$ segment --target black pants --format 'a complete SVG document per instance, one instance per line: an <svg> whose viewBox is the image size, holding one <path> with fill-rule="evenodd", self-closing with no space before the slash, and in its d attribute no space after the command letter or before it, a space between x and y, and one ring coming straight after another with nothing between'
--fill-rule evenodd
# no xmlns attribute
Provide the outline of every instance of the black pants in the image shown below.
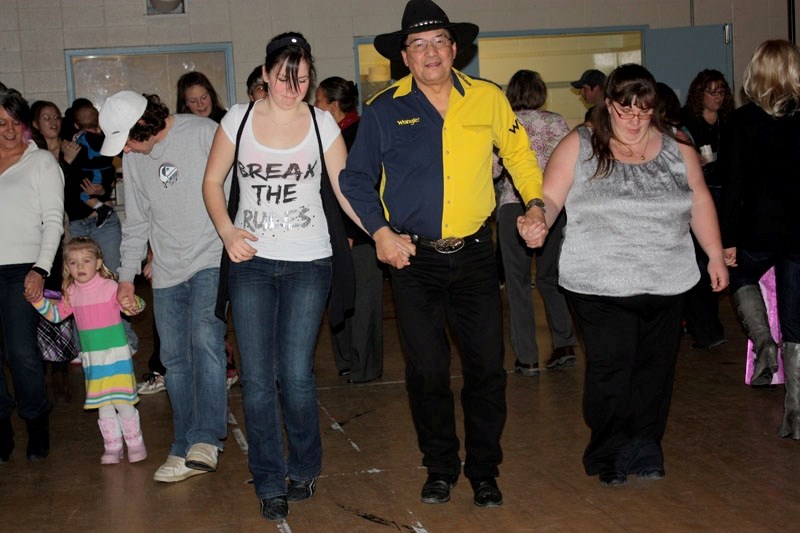
<svg viewBox="0 0 800 533"><path fill-rule="evenodd" d="M466 454L464 473L470 479L497 476L502 457L500 440L506 417L505 389L507 376L503 366L502 314L496 265L490 230L486 227L468 240L463 249L451 254L443 254L418 246L410 266L391 272L402 344L407 358L406 381L412 415L424 464L430 473L456 474L460 472L459 440L456 434L454 399L450 384L451 353L446 330L447 323L460 350L464 379L461 398L464 413Z"/></svg>
<svg viewBox="0 0 800 533"><path fill-rule="evenodd" d="M585 470L590 476L608 471L632 473L651 468L664 468L661 441L665 431L671 399L676 359L679 343L683 295L668 296L642 295L627 297L611 297L568 293L568 298L576 313L578 326L585 342L586 364L583 404L584 419L591 430L591 437L583 458Z"/></svg>

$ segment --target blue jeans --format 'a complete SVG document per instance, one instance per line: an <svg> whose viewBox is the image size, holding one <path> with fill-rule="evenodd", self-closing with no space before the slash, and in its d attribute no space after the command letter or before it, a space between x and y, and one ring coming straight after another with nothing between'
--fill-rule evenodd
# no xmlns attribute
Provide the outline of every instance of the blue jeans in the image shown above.
<svg viewBox="0 0 800 533"><path fill-rule="evenodd" d="M299 481L308 481L320 474L322 451L318 414L316 385L313 373L313 357L317 336L331 283L331 258L305 262L277 261L256 257L250 261L231 264L229 283L234 324L240 353L244 411L248 440L248 462L254 481L256 495L262 499L286 494L286 477ZM285 457L282 428L285 424L288 443L288 462Z"/></svg>
<svg viewBox="0 0 800 533"><path fill-rule="evenodd" d="M51 407L46 392L42 361L39 355L36 342L36 334L39 316L31 304L26 301L23 295L24 279L33 264L0 265L0 323L3 333L3 347L0 354L0 420L8 419L16 403L9 393L3 368L4 361L8 363L21 419L31 420L50 411Z"/></svg>
<svg viewBox="0 0 800 533"><path fill-rule="evenodd" d="M737 248L737 267L730 268L730 291L732 295L744 285L758 285L759 280L771 267L775 267L776 292L778 307L778 317L780 322L782 338L784 342L800 343L800 253L794 252L766 251L756 251Z"/></svg>
<svg viewBox="0 0 800 533"><path fill-rule="evenodd" d="M169 455L184 457L191 446L198 443L212 444L222 449L222 441L227 435L227 419L226 360L224 341L226 324L215 316L215 310L219 273L219 268L208 268L195 273L189 280L168 288L153 289L153 308L156 324L161 341L161 359L166 368L165 383L173 411L174 439Z"/></svg>
<svg viewBox="0 0 800 533"><path fill-rule="evenodd" d="M70 221L70 232L72 237L88 237L93 239L99 246L103 255L104 264L116 275L120 264L121 224L116 212L112 212L105 224L101 228L96 227L97 217L91 217L78 220ZM129 318L123 317L123 324L132 353L136 353L138 346L138 338L133 329ZM80 351L80 341L77 334L73 335L77 347Z"/></svg>

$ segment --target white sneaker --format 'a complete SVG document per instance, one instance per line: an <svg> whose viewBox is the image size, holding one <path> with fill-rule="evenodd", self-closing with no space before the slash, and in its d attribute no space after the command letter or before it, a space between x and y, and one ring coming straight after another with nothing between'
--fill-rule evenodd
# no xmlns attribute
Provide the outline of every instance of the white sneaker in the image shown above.
<svg viewBox="0 0 800 533"><path fill-rule="evenodd" d="M169 455L164 464L160 466L154 475L154 480L160 482L178 482L193 476L207 473L204 471L186 467L185 459L177 456Z"/></svg>
<svg viewBox="0 0 800 533"><path fill-rule="evenodd" d="M166 390L165 384L163 376L155 372L144 375L145 381L137 385L137 390L138 394L143 394L145 395L158 393Z"/></svg>
<svg viewBox="0 0 800 533"><path fill-rule="evenodd" d="M227 390L230 390L231 386L236 383L238 382L239 378L238 374L233 374L233 375L226 377L226 384Z"/></svg>
<svg viewBox="0 0 800 533"><path fill-rule="evenodd" d="M190 447L185 460L186 466L190 468L208 472L212 472L216 470L217 466L219 449L213 445L205 443L196 443Z"/></svg>

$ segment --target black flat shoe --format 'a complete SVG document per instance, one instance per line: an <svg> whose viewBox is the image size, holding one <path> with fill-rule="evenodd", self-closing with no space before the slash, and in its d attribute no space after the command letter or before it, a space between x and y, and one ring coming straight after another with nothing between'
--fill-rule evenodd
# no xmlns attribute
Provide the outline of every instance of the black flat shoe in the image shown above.
<svg viewBox="0 0 800 533"><path fill-rule="evenodd" d="M617 471L609 471L605 472L601 472L599 475L599 480L602 485L607 487L618 486L625 484L627 480L627 477L625 473Z"/></svg>
<svg viewBox="0 0 800 533"><path fill-rule="evenodd" d="M338 371L338 375L341 377L347 376L350 375L352 369L346 368Z"/></svg>
<svg viewBox="0 0 800 533"><path fill-rule="evenodd" d="M421 502L428 504L437 504L444 503L450 500L450 491L456 484L458 478L458 474L454 475L435 473L428 474L428 476L421 492Z"/></svg>
<svg viewBox="0 0 800 533"><path fill-rule="evenodd" d="M260 499L260 511L262 516L268 520L273 521L277 521L285 519L288 515L288 507L287 498L284 496L277 496L272 498Z"/></svg>
<svg viewBox="0 0 800 533"><path fill-rule="evenodd" d="M664 479L665 475L664 469L656 468L645 468L636 473L639 479L652 480L659 480Z"/></svg>
<svg viewBox="0 0 800 533"><path fill-rule="evenodd" d="M490 478L472 479L470 481L474 492L474 505L481 507L496 507L502 505L503 501L502 493L499 489L494 477Z"/></svg>

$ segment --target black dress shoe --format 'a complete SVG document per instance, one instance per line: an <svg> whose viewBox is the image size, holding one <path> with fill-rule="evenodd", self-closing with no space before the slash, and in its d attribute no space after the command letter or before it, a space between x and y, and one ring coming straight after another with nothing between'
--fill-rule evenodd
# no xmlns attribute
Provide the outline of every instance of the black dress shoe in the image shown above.
<svg viewBox="0 0 800 533"><path fill-rule="evenodd" d="M272 498L260 499L260 512L263 517L271 521L277 521L285 519L288 515L288 507L287 498L284 496L277 496Z"/></svg>
<svg viewBox="0 0 800 533"><path fill-rule="evenodd" d="M539 367L538 362L534 363L523 363L517 359L515 361L515 371L526 377L531 377L535 376L539 374Z"/></svg>
<svg viewBox="0 0 800 533"><path fill-rule="evenodd" d="M654 480L659 480L664 479L665 475L664 469L658 468L646 468L637 472L637 477L641 479Z"/></svg>
<svg viewBox="0 0 800 533"><path fill-rule="evenodd" d="M607 487L618 486L625 484L627 480L627 477L625 473L617 471L608 471L599 473L599 480L602 485Z"/></svg>
<svg viewBox="0 0 800 533"><path fill-rule="evenodd" d="M474 505L481 507L496 507L502 505L503 501L502 494L498 487L495 478L482 478L470 480L474 493Z"/></svg>
<svg viewBox="0 0 800 533"><path fill-rule="evenodd" d="M458 474L453 475L449 474L431 473L428 476L421 492L421 502L428 504L437 504L444 503L450 500L450 494L451 488L455 486L458 478Z"/></svg>
<svg viewBox="0 0 800 533"><path fill-rule="evenodd" d="M341 377L347 376L351 374L351 370L350 368L346 368L338 371L338 375Z"/></svg>

